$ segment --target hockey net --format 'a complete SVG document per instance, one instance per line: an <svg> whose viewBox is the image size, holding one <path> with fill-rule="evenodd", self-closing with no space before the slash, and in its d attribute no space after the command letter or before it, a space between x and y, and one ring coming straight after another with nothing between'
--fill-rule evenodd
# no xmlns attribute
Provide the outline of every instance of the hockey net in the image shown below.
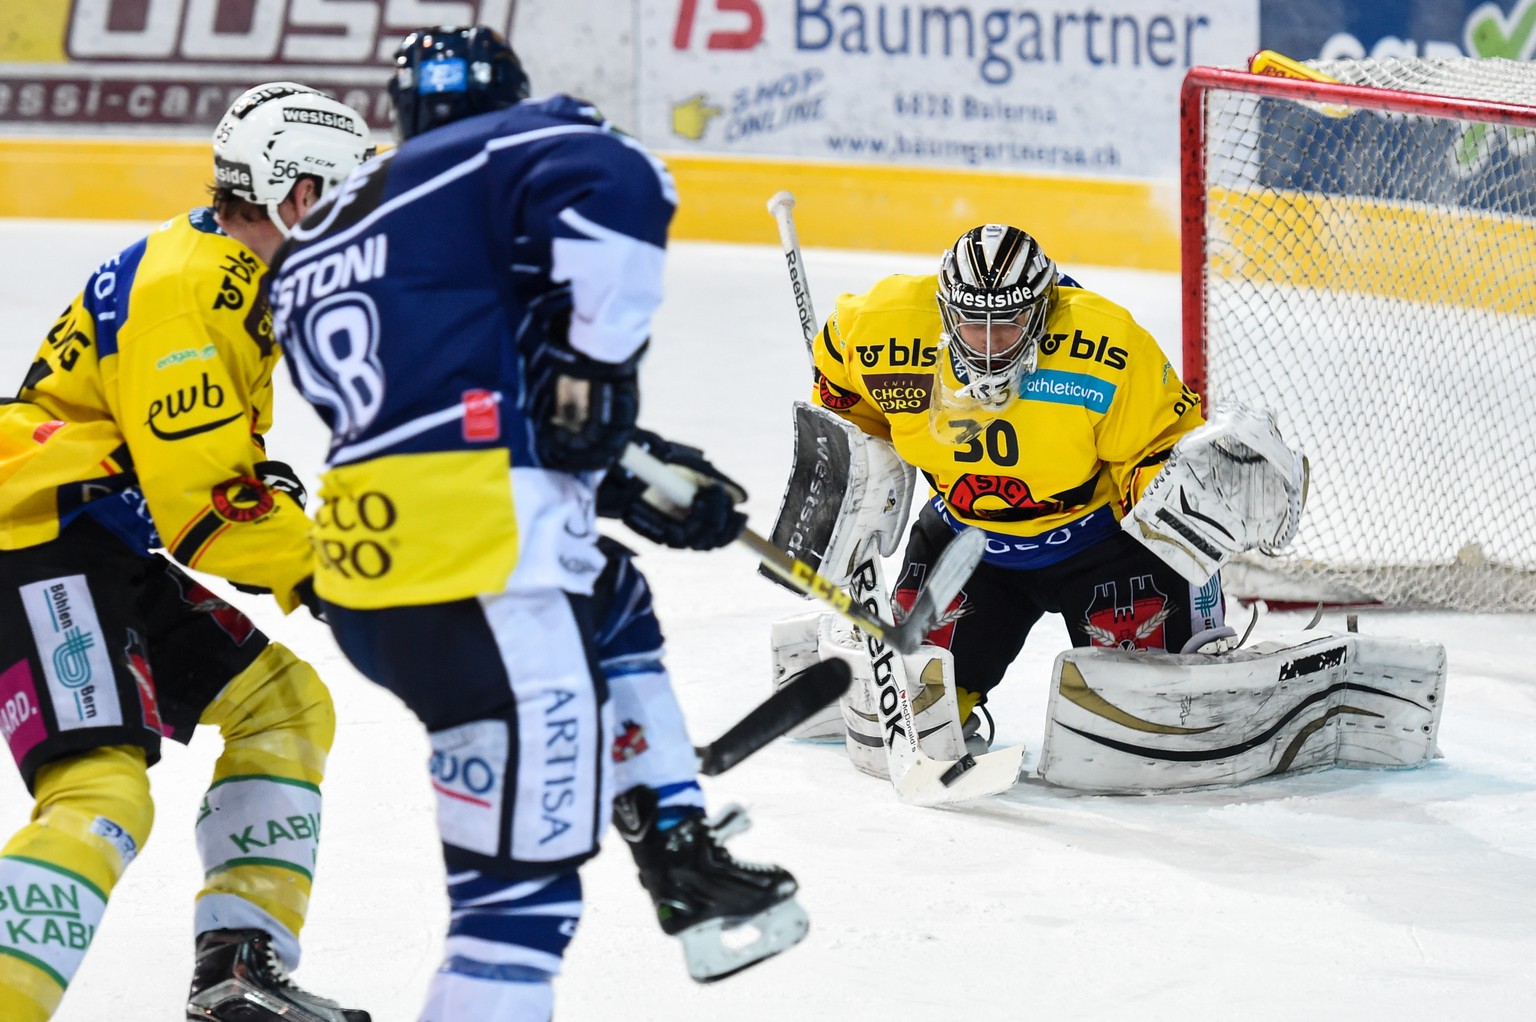
<svg viewBox="0 0 1536 1022"><path fill-rule="evenodd" d="M1194 68L1185 81L1182 108L1182 179L1185 377L1213 405L1233 400L1273 410L1285 437L1300 443L1312 463L1310 492L1300 537L1283 556L1248 558L1223 572L1229 593L1283 600L1500 610L1536 610L1536 63L1462 58L1324 62L1308 65L1343 84L1275 78L1234 70Z"/></svg>

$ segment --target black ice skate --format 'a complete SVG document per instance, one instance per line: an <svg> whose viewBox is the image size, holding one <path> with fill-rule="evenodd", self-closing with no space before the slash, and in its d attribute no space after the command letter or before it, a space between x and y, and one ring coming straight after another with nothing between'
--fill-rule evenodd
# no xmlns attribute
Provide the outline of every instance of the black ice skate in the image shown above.
<svg viewBox="0 0 1536 1022"><path fill-rule="evenodd" d="M372 1022L369 1012L342 1008L337 1003L307 992L294 985L265 932L253 929L225 929L201 934L197 940L195 969L186 1011L186 1019L210 1022Z"/></svg>
<svg viewBox="0 0 1536 1022"><path fill-rule="evenodd" d="M737 862L721 843L750 825L746 813L738 806L730 806L715 819L706 821L699 811L664 832L656 830L657 796L652 789L637 786L615 800L618 827L631 846L642 883L652 897L663 932L681 938L689 974L702 984L722 979L792 947L807 935L809 917L793 898L798 886L793 876L778 866Z"/></svg>

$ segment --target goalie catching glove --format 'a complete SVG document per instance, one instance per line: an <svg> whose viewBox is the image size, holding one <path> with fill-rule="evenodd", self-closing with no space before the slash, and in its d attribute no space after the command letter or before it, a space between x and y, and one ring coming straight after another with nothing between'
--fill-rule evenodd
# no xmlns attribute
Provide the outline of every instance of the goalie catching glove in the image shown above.
<svg viewBox="0 0 1536 1022"><path fill-rule="evenodd" d="M1302 453L1286 444L1268 413L1234 405L1215 409L1207 423L1179 439L1169 458L1120 525L1196 586L1205 584L1232 555L1256 549L1274 554L1289 544L1297 534L1306 496L1308 465Z"/></svg>
<svg viewBox="0 0 1536 1022"><path fill-rule="evenodd" d="M617 464L611 469L598 490L598 515L621 518L630 529L652 542L679 549L710 550L727 545L738 537L746 524L746 516L734 507L747 498L744 490L707 460L700 449L668 441L653 433L638 429L629 441L688 477L698 488L690 507L680 510L648 484Z"/></svg>

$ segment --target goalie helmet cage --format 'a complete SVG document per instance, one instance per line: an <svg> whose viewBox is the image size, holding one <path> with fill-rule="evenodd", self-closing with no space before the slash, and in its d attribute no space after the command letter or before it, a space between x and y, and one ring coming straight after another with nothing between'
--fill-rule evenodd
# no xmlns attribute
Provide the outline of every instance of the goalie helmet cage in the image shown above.
<svg viewBox="0 0 1536 1022"><path fill-rule="evenodd" d="M1223 571L1229 593L1272 600L1498 610L1536 610L1536 63L1460 58L1320 62L1310 65L1342 84L1270 77L1225 69L1194 67L1185 78L1181 102L1184 377L1211 404L1236 400L1273 411L1284 435L1306 450L1313 470L1307 507L1298 541L1282 555L1244 557Z"/></svg>

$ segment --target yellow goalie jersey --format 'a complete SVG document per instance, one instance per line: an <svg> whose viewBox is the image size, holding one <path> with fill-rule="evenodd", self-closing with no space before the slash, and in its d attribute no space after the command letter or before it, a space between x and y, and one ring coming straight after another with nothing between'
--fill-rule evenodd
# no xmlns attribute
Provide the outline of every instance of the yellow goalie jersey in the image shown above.
<svg viewBox="0 0 1536 1022"><path fill-rule="evenodd" d="M1058 286L1056 302L1040 341L1038 369L1024 378L1017 398L995 410L957 396L962 388L947 349L940 346L941 320L936 300L937 276L886 277L865 294L841 296L814 349L817 378L813 402L836 412L872 436L890 440L901 458L925 474L936 495L932 505L951 523L982 527L992 535L987 561L1020 568L1051 564L1111 534L1158 470L1176 440L1203 422L1198 396L1183 385L1155 340L1123 308L1092 292L1066 283Z"/></svg>
<svg viewBox="0 0 1536 1022"><path fill-rule="evenodd" d="M218 229L211 209L204 208L170 221L98 268L50 330L16 398L0 404L0 549L17 549L54 540L74 517L87 513L134 547L161 547L190 567L272 591L286 611L295 607L294 587L313 571L306 519L298 502L261 484L254 467L266 458L260 437L271 425L273 370L278 358L263 286L266 266L253 252Z"/></svg>

